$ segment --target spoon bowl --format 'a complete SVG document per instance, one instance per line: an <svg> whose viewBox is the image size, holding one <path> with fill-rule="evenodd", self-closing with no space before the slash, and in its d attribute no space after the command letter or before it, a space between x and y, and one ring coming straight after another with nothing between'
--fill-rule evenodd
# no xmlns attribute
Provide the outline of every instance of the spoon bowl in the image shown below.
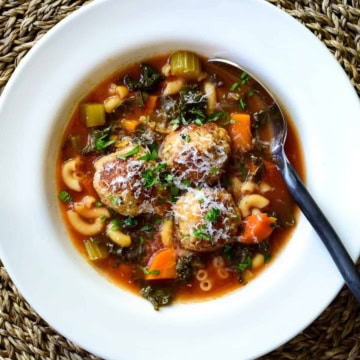
<svg viewBox="0 0 360 360"><path fill-rule="evenodd" d="M315 230L327 249L339 270L349 288L360 304L360 276L354 263L339 237L307 189L294 168L289 161L285 153L284 147L287 136L287 122L279 104L269 90L255 77L247 72L249 76L266 90L273 102L266 110L268 116L271 136L269 150L271 156L283 178L291 195L303 213ZM245 71L236 63L227 59L219 58L209 58L208 62L217 66L225 66L241 72Z"/></svg>

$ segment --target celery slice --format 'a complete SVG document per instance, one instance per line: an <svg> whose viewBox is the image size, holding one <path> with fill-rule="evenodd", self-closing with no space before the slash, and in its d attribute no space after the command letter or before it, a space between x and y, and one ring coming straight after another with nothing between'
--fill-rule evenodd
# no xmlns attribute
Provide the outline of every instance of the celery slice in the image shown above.
<svg viewBox="0 0 360 360"><path fill-rule="evenodd" d="M81 105L81 112L82 118L84 122L87 127L93 127L105 125L106 120L105 117L105 109L103 104L97 103L86 103Z"/></svg>
<svg viewBox="0 0 360 360"><path fill-rule="evenodd" d="M201 66L199 57L195 54L187 51L178 51L171 55L170 60L171 74L177 76L182 76L191 79L198 77L201 73Z"/></svg>
<svg viewBox="0 0 360 360"><path fill-rule="evenodd" d="M106 259L109 255L105 247L104 247L97 243L92 239L91 238L89 239L84 241L85 250L86 250L89 260L94 261L99 260Z"/></svg>

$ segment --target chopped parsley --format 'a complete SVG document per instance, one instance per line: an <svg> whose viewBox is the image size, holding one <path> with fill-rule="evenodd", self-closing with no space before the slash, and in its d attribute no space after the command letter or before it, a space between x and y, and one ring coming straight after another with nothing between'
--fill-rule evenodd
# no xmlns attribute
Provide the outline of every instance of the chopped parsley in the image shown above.
<svg viewBox="0 0 360 360"><path fill-rule="evenodd" d="M138 224L138 220L134 217L126 217L125 219L124 217L123 223L123 227L127 228L131 228L137 226Z"/></svg>
<svg viewBox="0 0 360 360"><path fill-rule="evenodd" d="M113 144L116 141L114 140L109 140L109 134L105 134L99 138L95 140L95 148L97 151L101 151Z"/></svg>
<svg viewBox="0 0 360 360"><path fill-rule="evenodd" d="M236 269L240 271L245 271L247 269L251 269L252 267L252 260L250 256L247 256L244 262L237 265L236 264Z"/></svg>
<svg viewBox="0 0 360 360"><path fill-rule="evenodd" d="M160 274L160 270L155 269L151 270L148 270L147 268L140 265L137 265L138 268L146 275L151 275L158 276Z"/></svg>
<svg viewBox="0 0 360 360"><path fill-rule="evenodd" d="M212 208L205 216L205 219L208 221L212 222L216 222L221 212L220 213L220 209L216 208Z"/></svg>
<svg viewBox="0 0 360 360"><path fill-rule="evenodd" d="M235 84L234 82L230 88L230 91L234 91L238 89L240 86L241 85L237 82L235 82Z"/></svg>
<svg viewBox="0 0 360 360"><path fill-rule="evenodd" d="M150 225L145 225L139 229L141 230L139 231L147 232L152 230L152 226Z"/></svg>
<svg viewBox="0 0 360 360"><path fill-rule="evenodd" d="M217 174L219 172L219 168L215 167L212 167L210 170L210 174Z"/></svg>
<svg viewBox="0 0 360 360"><path fill-rule="evenodd" d="M152 169L149 169L145 171L142 173L142 177L144 180L144 186L147 187L151 187L155 185L160 182L159 175L159 171L166 168L168 164L164 163L160 163Z"/></svg>
<svg viewBox="0 0 360 360"><path fill-rule="evenodd" d="M248 82L250 78L248 74L245 72L243 72L240 76L241 85L244 85L248 83L246 82Z"/></svg>
<svg viewBox="0 0 360 360"><path fill-rule="evenodd" d="M191 138L189 134L185 135L183 135L181 136L184 141L184 142L189 143L191 140Z"/></svg>
<svg viewBox="0 0 360 360"><path fill-rule="evenodd" d="M251 89L247 94L248 97L251 97L255 95L256 91L253 89Z"/></svg>
<svg viewBox="0 0 360 360"><path fill-rule="evenodd" d="M191 185L191 181L188 179L186 179L182 181L182 183L183 185L188 187L189 186Z"/></svg>
<svg viewBox="0 0 360 360"><path fill-rule="evenodd" d="M95 204L96 207L100 207L104 205L103 204L101 201L96 201Z"/></svg>
<svg viewBox="0 0 360 360"><path fill-rule="evenodd" d="M147 187L151 187L155 185L159 182L159 179L157 174L155 174L153 170L149 169L150 170L146 170L142 175L142 176L144 180L144 186Z"/></svg>
<svg viewBox="0 0 360 360"><path fill-rule="evenodd" d="M122 160L126 160L129 157L138 153L140 149L140 145L136 145L133 149L122 155L118 155L117 157Z"/></svg>
<svg viewBox="0 0 360 360"><path fill-rule="evenodd" d="M248 172L247 168L246 168L244 163L240 163L240 164L241 180L244 181L246 180L248 173Z"/></svg>
<svg viewBox="0 0 360 360"><path fill-rule="evenodd" d="M221 112L216 112L210 115L208 121L210 122L214 122L220 119L223 119L225 122L229 117L229 116L228 112L224 111L223 112L219 111Z"/></svg>
<svg viewBox="0 0 360 360"><path fill-rule="evenodd" d="M120 229L121 228L121 224L119 220L118 219L114 219L109 223L111 223L111 227L109 228L113 231L116 231Z"/></svg>
<svg viewBox="0 0 360 360"><path fill-rule="evenodd" d="M155 143L149 146L149 148L150 152L140 157L139 160L150 161L150 160L154 160L154 161L158 159L158 153L157 144Z"/></svg>
<svg viewBox="0 0 360 360"><path fill-rule="evenodd" d="M209 241L211 240L211 236L207 233L206 229L206 225L204 225L199 228L195 228L193 229L193 233L196 238L196 239L200 240L204 240Z"/></svg>
<svg viewBox="0 0 360 360"><path fill-rule="evenodd" d="M241 97L239 101L239 107L243 110L245 110L247 106L247 105L244 99Z"/></svg>
<svg viewBox="0 0 360 360"><path fill-rule="evenodd" d="M72 201L72 197L67 191L63 190L58 194L58 198L61 199L59 200L65 203L68 203Z"/></svg>

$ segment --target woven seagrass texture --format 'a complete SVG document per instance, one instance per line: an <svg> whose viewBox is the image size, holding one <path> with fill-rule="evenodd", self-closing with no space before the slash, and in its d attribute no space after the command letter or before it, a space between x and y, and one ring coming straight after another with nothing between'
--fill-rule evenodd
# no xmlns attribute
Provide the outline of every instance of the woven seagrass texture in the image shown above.
<svg viewBox="0 0 360 360"><path fill-rule="evenodd" d="M97 359L59 334L37 315L20 294L0 261L0 359ZM313 32L330 50L346 72L355 89L360 95L360 0L304 0L300 1L278 0L266 0L284 10ZM288 359L342 359L360 359L360 319L359 306L345 287L333 302L318 319L300 334L280 348L261 358L263 360ZM71 1L67 0L0 0L0 92L21 60L32 46L50 29L63 18L90 1L86 0ZM360 262L357 267L360 271Z"/></svg>

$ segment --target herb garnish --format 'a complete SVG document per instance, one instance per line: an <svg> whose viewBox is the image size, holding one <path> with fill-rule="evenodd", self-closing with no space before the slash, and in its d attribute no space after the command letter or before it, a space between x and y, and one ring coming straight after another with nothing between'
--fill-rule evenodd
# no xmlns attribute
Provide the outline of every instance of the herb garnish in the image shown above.
<svg viewBox="0 0 360 360"><path fill-rule="evenodd" d="M95 141L95 146L96 150L101 151L103 150L114 143L116 141L114 140L108 140L109 138L109 134L106 134L102 136Z"/></svg>
<svg viewBox="0 0 360 360"><path fill-rule="evenodd" d="M147 268L140 265L137 265L138 268L146 275L151 275L158 276L160 274L160 270L155 269L151 270L148 270Z"/></svg>
<svg viewBox="0 0 360 360"><path fill-rule="evenodd" d="M152 230L152 226L150 225L145 225L139 229L141 230L139 231L147 232Z"/></svg>
<svg viewBox="0 0 360 360"><path fill-rule="evenodd" d="M245 110L247 106L247 105L244 99L241 97L239 101L239 107L243 110Z"/></svg>
<svg viewBox="0 0 360 360"><path fill-rule="evenodd" d="M133 149L122 155L119 155L116 157L122 160L126 160L129 157L138 153L140 149L140 145L136 145Z"/></svg>
<svg viewBox="0 0 360 360"><path fill-rule="evenodd" d="M239 271L245 271L247 269L251 269L252 267L252 260L250 256L247 256L244 262L239 264L235 266Z"/></svg>
<svg viewBox="0 0 360 360"><path fill-rule="evenodd" d="M248 83L246 82L248 82L250 78L248 74L246 72L242 72L241 76L240 74L241 85L244 85Z"/></svg>
<svg viewBox="0 0 360 360"><path fill-rule="evenodd" d="M130 228L134 227L138 224L138 220L134 217L126 217L125 219L124 217L123 223L123 227Z"/></svg>
<svg viewBox="0 0 360 360"><path fill-rule="evenodd" d="M210 241L211 237L207 232L206 229L207 229L206 225L202 225L202 226L198 228L194 228L193 231L194 236L199 240L203 240Z"/></svg>
<svg viewBox="0 0 360 360"><path fill-rule="evenodd" d="M220 214L221 210L217 208L213 208L205 215L205 219L208 221L212 222L216 222Z"/></svg>
<svg viewBox="0 0 360 360"><path fill-rule="evenodd" d="M155 143L150 145L149 144L149 148L150 152L140 157L139 156L139 160L150 161L150 160L154 160L154 161L158 159L158 153L157 144Z"/></svg>
<svg viewBox="0 0 360 360"><path fill-rule="evenodd" d="M121 228L121 224L119 220L117 219L112 219L110 223L111 223L111 228L109 228L113 231L116 231L120 229Z"/></svg>
<svg viewBox="0 0 360 360"><path fill-rule="evenodd" d="M72 201L72 197L67 191L63 190L59 193L58 197L60 200L61 201L65 203L68 203Z"/></svg>

